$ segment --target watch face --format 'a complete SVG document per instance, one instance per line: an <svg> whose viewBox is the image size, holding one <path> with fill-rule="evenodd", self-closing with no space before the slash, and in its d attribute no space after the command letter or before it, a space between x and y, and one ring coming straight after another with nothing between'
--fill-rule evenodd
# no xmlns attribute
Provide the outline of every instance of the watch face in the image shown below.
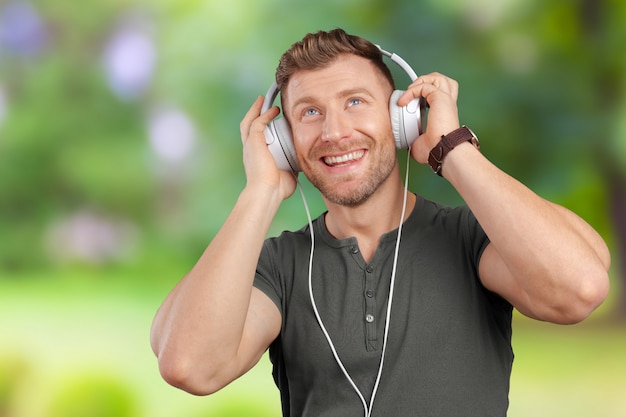
<svg viewBox="0 0 626 417"><path fill-rule="evenodd" d="M480 143L478 138L474 132L468 127L464 125L462 126L465 128L471 133L472 137L470 140L471 143L478 149L480 149Z"/></svg>

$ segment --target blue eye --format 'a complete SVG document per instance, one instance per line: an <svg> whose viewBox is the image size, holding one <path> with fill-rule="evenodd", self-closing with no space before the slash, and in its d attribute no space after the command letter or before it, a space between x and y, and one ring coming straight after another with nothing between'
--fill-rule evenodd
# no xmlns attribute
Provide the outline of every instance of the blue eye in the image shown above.
<svg viewBox="0 0 626 417"><path fill-rule="evenodd" d="M307 109L304 114L306 115L304 116L312 116L318 114L317 110L312 108L311 109Z"/></svg>
<svg viewBox="0 0 626 417"><path fill-rule="evenodd" d="M351 106L356 105L362 103L362 100L357 98L353 98L348 101L349 106Z"/></svg>

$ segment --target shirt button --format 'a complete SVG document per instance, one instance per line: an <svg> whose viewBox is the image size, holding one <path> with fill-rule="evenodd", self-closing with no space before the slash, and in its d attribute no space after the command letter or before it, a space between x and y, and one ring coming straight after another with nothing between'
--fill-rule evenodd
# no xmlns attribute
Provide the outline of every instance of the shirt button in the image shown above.
<svg viewBox="0 0 626 417"><path fill-rule="evenodd" d="M352 254L356 254L360 251L359 250L357 246L352 246L351 248L351 252Z"/></svg>
<svg viewBox="0 0 626 417"><path fill-rule="evenodd" d="M368 298L372 298L374 295L374 291L372 290L368 290L366 291L366 295Z"/></svg>
<svg viewBox="0 0 626 417"><path fill-rule="evenodd" d="M372 266L367 266L366 268L366 272L368 273L372 273L374 269Z"/></svg>
<svg viewBox="0 0 626 417"><path fill-rule="evenodd" d="M374 316L371 314L367 314L365 318L368 323L372 323L374 320Z"/></svg>

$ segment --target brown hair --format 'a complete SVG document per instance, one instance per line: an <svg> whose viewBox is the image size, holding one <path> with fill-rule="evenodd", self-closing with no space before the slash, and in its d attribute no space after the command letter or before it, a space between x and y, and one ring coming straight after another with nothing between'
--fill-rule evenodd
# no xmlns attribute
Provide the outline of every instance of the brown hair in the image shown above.
<svg viewBox="0 0 626 417"><path fill-rule="evenodd" d="M284 90L293 74L301 70L313 70L323 68L334 61L337 57L343 54L353 54L368 59L381 73L389 82L392 88L395 88L393 78L389 69L383 61L383 55L377 46L363 38L348 34L342 29L338 28L327 32L323 31L308 34L300 41L293 44L282 56L276 71L276 81L280 90Z"/></svg>

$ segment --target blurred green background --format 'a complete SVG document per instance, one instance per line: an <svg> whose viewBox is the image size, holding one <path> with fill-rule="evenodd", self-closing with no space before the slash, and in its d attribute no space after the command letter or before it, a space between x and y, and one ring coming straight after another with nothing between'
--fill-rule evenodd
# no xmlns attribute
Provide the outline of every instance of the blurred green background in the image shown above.
<svg viewBox="0 0 626 417"><path fill-rule="evenodd" d="M613 256L610 300L581 325L560 327L515 316L514 345L516 356L512 378L510 416L626 416L626 298L625 294L626 206L626 3L618 0L342 0L294 1L142 0L17 0L0 2L0 417L122 417L279 416L279 400L267 358L248 374L211 398L193 397L163 383L147 341L152 317L167 292L190 268L223 222L244 184L238 123L256 96L266 93L281 53L308 32L339 27L365 37L408 60L418 74L439 71L460 81L460 118L479 134L486 156L544 197L573 209L597 229L609 243ZM451 204L462 203L452 188L425 167L413 164L409 187L427 197ZM284 203L270 233L300 227L307 220L298 194ZM304 185L314 215L323 211L323 203L306 181ZM409 83L406 75L393 68L399 87Z"/></svg>

